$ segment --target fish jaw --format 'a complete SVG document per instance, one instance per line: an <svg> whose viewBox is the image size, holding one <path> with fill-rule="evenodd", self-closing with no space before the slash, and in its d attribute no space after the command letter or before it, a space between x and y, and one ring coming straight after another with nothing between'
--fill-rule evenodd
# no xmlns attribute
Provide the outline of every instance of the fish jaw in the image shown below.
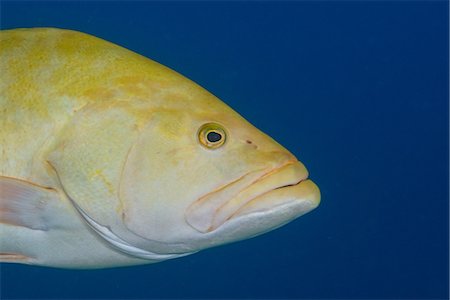
<svg viewBox="0 0 450 300"><path fill-rule="evenodd" d="M255 198L243 206L234 214L228 220L243 218L252 214L273 214L280 213L286 209L299 212L296 217L298 217L316 208L320 203L320 190L314 182L308 179L306 179L294 185L290 185L275 189Z"/></svg>
<svg viewBox="0 0 450 300"><path fill-rule="evenodd" d="M320 192L318 188L308 177L308 172L301 162L294 160L269 170L251 172L239 179L215 192L209 194L193 203L188 209L185 217L188 224L200 233L212 233L224 225L232 221L239 220L239 223L246 223L247 217L254 214L265 215L281 219L277 223L286 223L292 219L292 212L297 217L317 207L320 202ZM261 234L274 228L260 228ZM287 215L285 209L290 211ZM282 220L284 215L287 220ZM275 228L280 225L274 224Z"/></svg>

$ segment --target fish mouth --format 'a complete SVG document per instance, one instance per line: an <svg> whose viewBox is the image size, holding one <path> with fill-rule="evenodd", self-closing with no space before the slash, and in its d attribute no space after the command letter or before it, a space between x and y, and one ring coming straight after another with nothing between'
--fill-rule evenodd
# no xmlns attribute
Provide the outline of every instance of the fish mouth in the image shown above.
<svg viewBox="0 0 450 300"><path fill-rule="evenodd" d="M185 218L188 224L196 230L202 233L206 233L214 231L229 221L255 213L268 212L270 215L276 213L277 208L289 206L292 207L296 206L302 208L297 210L296 214L299 216L317 207L320 202L320 192L316 185L308 178L308 171L301 162L296 160L286 162L280 166L267 170L260 170L251 172L232 182L202 197L189 206L186 212Z"/></svg>

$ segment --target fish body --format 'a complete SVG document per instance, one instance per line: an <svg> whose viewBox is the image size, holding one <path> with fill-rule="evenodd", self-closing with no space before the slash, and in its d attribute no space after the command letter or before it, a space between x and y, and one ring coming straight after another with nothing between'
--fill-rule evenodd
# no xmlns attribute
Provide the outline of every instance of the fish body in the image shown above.
<svg viewBox="0 0 450 300"><path fill-rule="evenodd" d="M187 255L203 249L251 237L276 228L315 208L320 202L320 193L316 185L309 179L307 170L290 152L254 127L219 99L190 80L160 64L126 49L90 35L74 31L50 28L4 30L0 34L0 261L68 268L101 268L150 263Z"/></svg>

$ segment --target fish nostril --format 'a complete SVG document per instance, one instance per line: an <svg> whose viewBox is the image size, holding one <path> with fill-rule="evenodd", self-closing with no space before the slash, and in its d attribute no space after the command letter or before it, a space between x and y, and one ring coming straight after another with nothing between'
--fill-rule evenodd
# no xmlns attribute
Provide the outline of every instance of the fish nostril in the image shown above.
<svg viewBox="0 0 450 300"><path fill-rule="evenodd" d="M258 149L258 146L254 144L253 143L252 141L247 139L246 142L247 144L253 146L254 149Z"/></svg>

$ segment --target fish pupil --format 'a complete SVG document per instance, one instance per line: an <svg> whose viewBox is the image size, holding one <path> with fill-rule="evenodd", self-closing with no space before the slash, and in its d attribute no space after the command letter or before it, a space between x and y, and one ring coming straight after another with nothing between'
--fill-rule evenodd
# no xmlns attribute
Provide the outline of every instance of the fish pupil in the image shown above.
<svg viewBox="0 0 450 300"><path fill-rule="evenodd" d="M212 131L207 134L207 140L212 143L215 143L221 140L222 139L222 135L220 133L213 131Z"/></svg>

